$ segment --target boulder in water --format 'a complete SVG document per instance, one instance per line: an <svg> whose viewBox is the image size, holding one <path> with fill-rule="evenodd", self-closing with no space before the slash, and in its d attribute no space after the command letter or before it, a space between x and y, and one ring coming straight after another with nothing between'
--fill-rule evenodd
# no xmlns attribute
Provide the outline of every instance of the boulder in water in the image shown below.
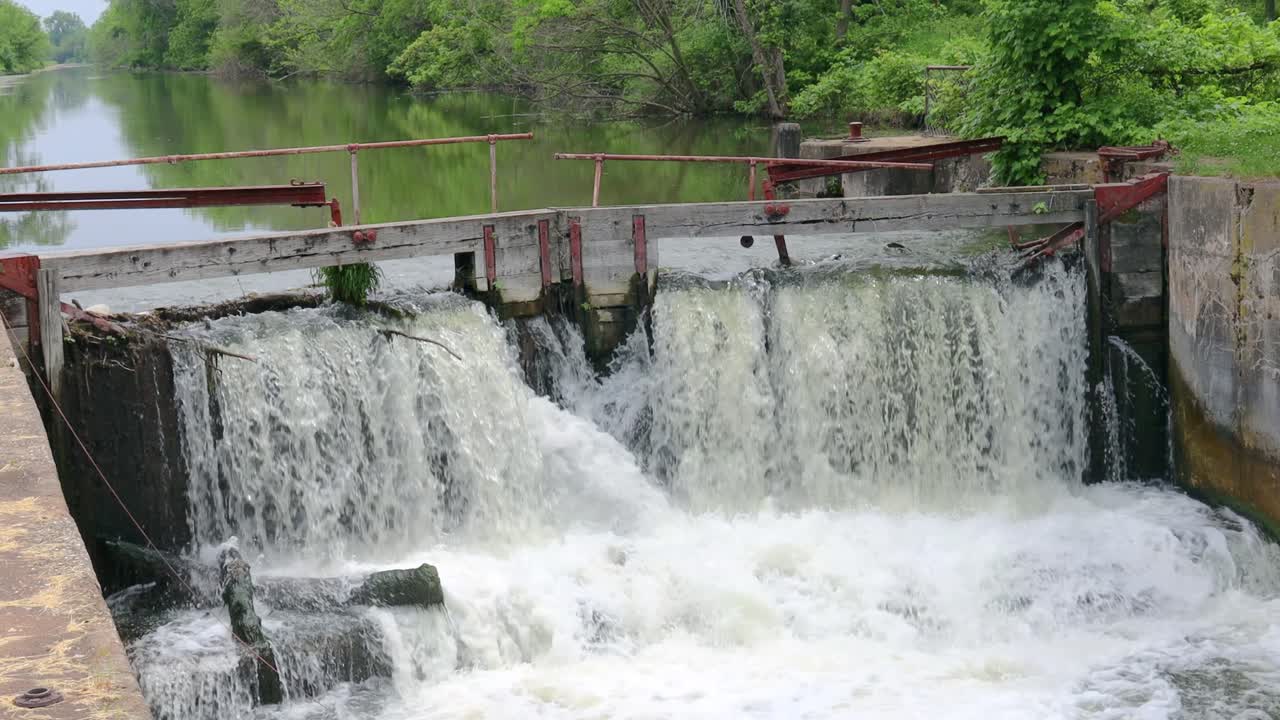
<svg viewBox="0 0 1280 720"><path fill-rule="evenodd" d="M384 606L416 606L427 608L444 604L444 598L441 582L436 568L429 564L423 564L417 568L393 570L377 572L369 576L352 594L349 603L357 605Z"/></svg>

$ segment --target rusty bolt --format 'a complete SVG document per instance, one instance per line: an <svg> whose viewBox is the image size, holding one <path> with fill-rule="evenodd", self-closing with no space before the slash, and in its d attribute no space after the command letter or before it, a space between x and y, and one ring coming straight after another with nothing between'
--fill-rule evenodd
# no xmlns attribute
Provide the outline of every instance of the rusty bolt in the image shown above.
<svg viewBox="0 0 1280 720"><path fill-rule="evenodd" d="M29 690L14 698L14 704L24 708L40 708L49 706L62 701L63 697L61 693L55 690L49 688L38 687Z"/></svg>
<svg viewBox="0 0 1280 720"><path fill-rule="evenodd" d="M754 237L750 235L744 235L740 237L740 245L744 248L751 248L754 244Z"/></svg>

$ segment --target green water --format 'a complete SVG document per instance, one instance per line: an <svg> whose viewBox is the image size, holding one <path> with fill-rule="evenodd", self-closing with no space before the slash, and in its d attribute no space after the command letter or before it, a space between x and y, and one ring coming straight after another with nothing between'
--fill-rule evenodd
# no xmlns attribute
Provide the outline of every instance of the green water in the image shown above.
<svg viewBox="0 0 1280 720"><path fill-rule="evenodd" d="M419 98L389 88L304 80L281 83L230 81L199 75L107 73L92 67L42 73L0 84L0 163L7 166L110 160L142 156L533 131L534 141L503 143L498 148L500 210L589 204L593 169L591 162L552 160L554 151L665 154L768 154L768 131L764 121L735 118L689 121L583 123L538 111L519 99L476 93ZM327 223L326 209L261 207L188 210L126 210L0 214L0 250L83 248L191 240L255 231L315 228ZM482 213L489 211L487 144L367 151L360 155L360 191L364 223ZM293 179L322 180L350 213L350 164L346 153L112 168L0 177L0 191L130 189L287 183ZM606 204L744 199L747 170L735 166L639 163L607 164L601 199Z"/></svg>

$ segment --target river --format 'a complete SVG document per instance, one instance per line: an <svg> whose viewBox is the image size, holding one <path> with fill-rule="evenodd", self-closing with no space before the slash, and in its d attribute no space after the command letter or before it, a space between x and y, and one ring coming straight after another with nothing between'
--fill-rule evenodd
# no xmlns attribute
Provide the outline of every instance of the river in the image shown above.
<svg viewBox="0 0 1280 720"><path fill-rule="evenodd" d="M555 152L760 155L769 153L769 125L760 121L732 117L694 120L587 122L539 113L521 100L489 94L449 94L425 99L385 87L303 79L279 83L223 80L206 75L108 72L84 66L41 73L0 83L0 162L9 166L115 160L133 157L500 133L534 132L535 140L504 143L498 147L498 192L502 211L586 205L591 201L593 167L590 162L552 160ZM0 253L94 248L209 239L253 232L324 227L329 219L326 208L256 207L26 213L0 217ZM490 210L487 144L367 151L360 158L362 220L370 223L484 213ZM351 216L350 164L346 153L107 168L0 177L0 191L60 191L279 184L298 179L323 182ZM745 199L745 168L691 164L614 163L606 168L600 200L604 204ZM311 282L308 272L80 294L77 300L133 310L176 302L213 301L251 291L287 289ZM384 268L390 286L439 286L450 281L451 263L435 261L388 263ZM769 261L764 242L752 253L733 252L732 262L748 256Z"/></svg>

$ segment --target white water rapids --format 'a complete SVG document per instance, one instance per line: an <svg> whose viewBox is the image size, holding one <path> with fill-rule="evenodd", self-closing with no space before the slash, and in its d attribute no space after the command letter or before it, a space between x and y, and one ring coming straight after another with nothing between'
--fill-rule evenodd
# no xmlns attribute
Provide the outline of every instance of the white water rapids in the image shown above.
<svg viewBox="0 0 1280 720"><path fill-rule="evenodd" d="M973 277L895 272L840 274L789 282L746 276L725 286L688 282L658 294L649 335L637 332L604 381L589 370L575 332L537 320L532 328L558 403L535 395L524 383L508 333L476 305L449 296L420 300L413 321L345 317L329 309L218 320L192 333L256 358L256 364L222 357L212 373L190 344L175 344L195 535L206 550L236 535L257 576L343 576L432 562L444 582L448 612L371 609L318 629L314 619L261 606L291 697L282 707L253 709L234 672L234 651L220 612L179 611L130 647L148 697L159 718L913 718L1280 718L1280 554L1247 523L1161 486L1080 483L1087 436L1083 280L1059 268L1033 287L998 286ZM355 682L324 649L323 631L357 637L388 677ZM431 345L377 332L385 326L446 343L462 361Z"/></svg>

